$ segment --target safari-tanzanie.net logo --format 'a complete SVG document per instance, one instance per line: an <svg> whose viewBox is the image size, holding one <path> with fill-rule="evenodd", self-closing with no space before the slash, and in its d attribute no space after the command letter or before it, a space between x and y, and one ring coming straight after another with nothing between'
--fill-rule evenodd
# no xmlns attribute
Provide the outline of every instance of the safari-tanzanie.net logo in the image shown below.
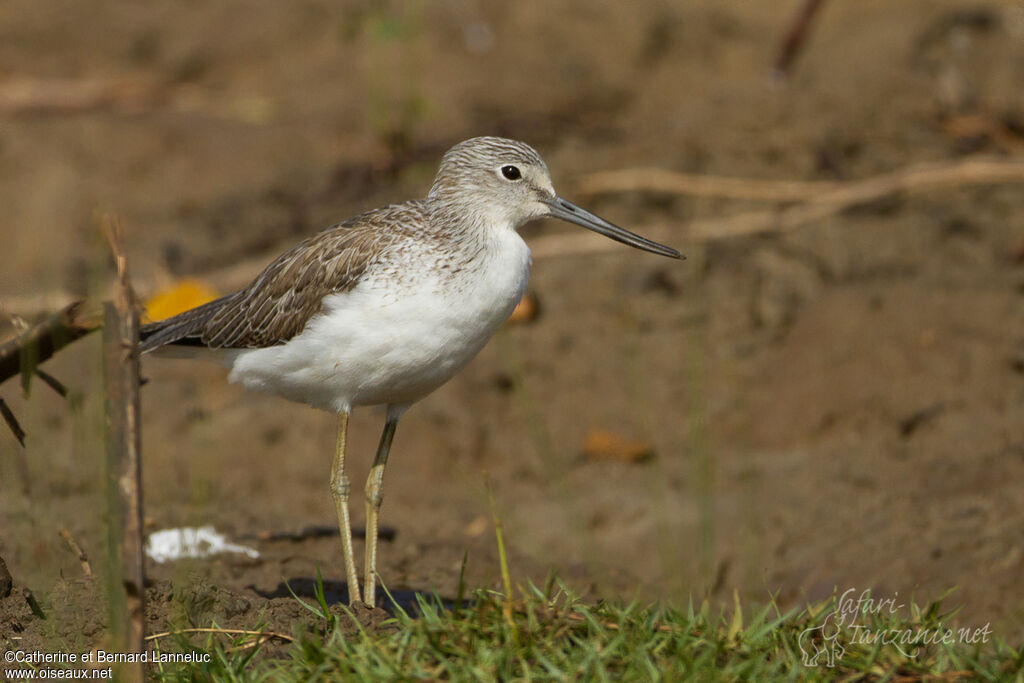
<svg viewBox="0 0 1024 683"><path fill-rule="evenodd" d="M991 635L990 622L979 628L966 627L950 628L941 623L930 625L902 624L896 627L885 625L888 618L896 617L907 606L899 601L898 592L889 597L873 598L869 588L858 593L856 588L849 588L841 594L834 610L826 615L822 622L801 632L798 639L803 665L809 667L821 666L834 667L846 653L847 646L892 647L908 659L916 657L920 648L930 645L962 643L987 643Z"/></svg>

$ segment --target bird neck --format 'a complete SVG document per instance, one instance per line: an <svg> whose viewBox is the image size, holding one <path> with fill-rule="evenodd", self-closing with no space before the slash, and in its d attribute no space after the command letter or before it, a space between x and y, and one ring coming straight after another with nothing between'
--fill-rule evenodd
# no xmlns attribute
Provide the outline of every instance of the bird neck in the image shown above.
<svg viewBox="0 0 1024 683"><path fill-rule="evenodd" d="M511 216L499 203L482 201L460 201L458 196L433 194L427 198L427 210L432 228L453 239L486 242L505 231L514 231L516 226Z"/></svg>

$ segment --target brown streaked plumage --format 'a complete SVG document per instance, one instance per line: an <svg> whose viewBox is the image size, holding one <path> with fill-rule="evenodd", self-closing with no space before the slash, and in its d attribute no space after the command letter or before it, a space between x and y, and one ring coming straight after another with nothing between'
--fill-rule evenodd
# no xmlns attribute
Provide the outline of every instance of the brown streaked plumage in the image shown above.
<svg viewBox="0 0 1024 683"><path fill-rule="evenodd" d="M244 289L168 319L142 326L140 349L145 352L172 343L199 344L213 349L262 348L286 343L302 331L313 316L320 312L323 300L327 295L347 291L356 285L365 271L400 238L409 236L426 223L422 200L379 208L357 216L310 237L275 259Z"/></svg>

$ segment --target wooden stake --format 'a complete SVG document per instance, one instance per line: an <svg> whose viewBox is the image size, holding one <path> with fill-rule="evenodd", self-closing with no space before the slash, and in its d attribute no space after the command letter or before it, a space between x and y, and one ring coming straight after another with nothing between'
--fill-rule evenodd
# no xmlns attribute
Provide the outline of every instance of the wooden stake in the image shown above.
<svg viewBox="0 0 1024 683"><path fill-rule="evenodd" d="M107 234L115 258L118 274L113 301L104 303L103 359L106 394L108 470L108 503L110 510L110 589L111 629L114 647L125 653L142 653L144 646L144 566L142 534L143 526L141 486L138 315L134 296L128 278L125 260L120 248L116 224L107 223ZM133 683L142 683L146 677L143 662L121 664L119 679Z"/></svg>

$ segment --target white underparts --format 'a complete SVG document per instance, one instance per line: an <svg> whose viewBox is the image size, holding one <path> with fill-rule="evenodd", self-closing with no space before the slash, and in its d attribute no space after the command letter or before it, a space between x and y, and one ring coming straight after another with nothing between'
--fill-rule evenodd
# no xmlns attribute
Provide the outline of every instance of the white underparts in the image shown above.
<svg viewBox="0 0 1024 683"><path fill-rule="evenodd" d="M284 345L239 351L231 364L229 379L251 389L260 390L338 413L359 405L410 404L433 392L466 365L505 321L522 296L530 272L529 249L513 229L494 231L474 245L474 258L468 260L404 249L396 260L366 275L354 289L326 297L322 313L312 318L303 331Z"/></svg>

